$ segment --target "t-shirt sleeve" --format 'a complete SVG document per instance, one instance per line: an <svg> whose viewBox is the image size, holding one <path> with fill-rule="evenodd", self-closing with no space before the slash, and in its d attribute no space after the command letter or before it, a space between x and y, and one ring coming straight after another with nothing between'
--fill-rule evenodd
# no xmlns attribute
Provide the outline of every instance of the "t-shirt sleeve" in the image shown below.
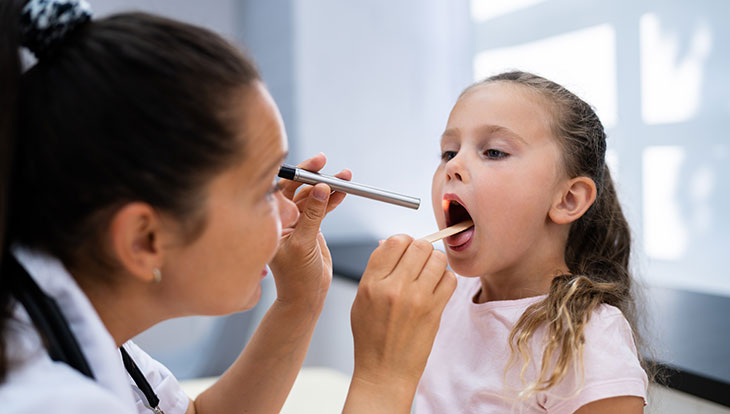
<svg viewBox="0 0 730 414"><path fill-rule="evenodd" d="M573 413L585 404L607 398L623 396L636 396L642 398L646 405L646 393L648 385L647 375L640 364L630 325L621 312L615 307L604 305L593 313L584 333L585 337L582 368L570 369L564 380L540 395L539 400L548 413Z"/></svg>
<svg viewBox="0 0 730 414"><path fill-rule="evenodd" d="M190 400L189 396L185 393L175 376L162 364L153 358L131 341L129 341L123 345L132 359L137 365L157 395L160 401L159 405L163 412L167 414L181 414L185 413L188 407ZM130 382L132 387L135 391L135 397L137 408L139 413L150 413L149 408L147 408L147 401L130 376Z"/></svg>

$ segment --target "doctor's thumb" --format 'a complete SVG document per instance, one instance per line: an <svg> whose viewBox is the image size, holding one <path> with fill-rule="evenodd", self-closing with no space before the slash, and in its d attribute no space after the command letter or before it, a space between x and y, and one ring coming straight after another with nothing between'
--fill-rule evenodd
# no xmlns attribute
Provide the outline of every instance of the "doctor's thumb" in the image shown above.
<svg viewBox="0 0 730 414"><path fill-rule="evenodd" d="M318 184L313 187L303 208L296 226L298 233L306 238L310 237L316 237L319 231L321 223L326 214L327 205L330 195L330 188L325 184Z"/></svg>

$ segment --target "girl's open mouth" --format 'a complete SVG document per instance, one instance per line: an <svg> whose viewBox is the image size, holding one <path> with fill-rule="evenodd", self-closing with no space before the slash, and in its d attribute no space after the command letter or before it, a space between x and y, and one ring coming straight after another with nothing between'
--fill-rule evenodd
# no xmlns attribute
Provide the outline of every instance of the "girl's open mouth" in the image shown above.
<svg viewBox="0 0 730 414"><path fill-rule="evenodd" d="M446 223L447 227L467 220L472 220L472 218L465 207L458 201L450 197L448 199L444 198L444 210ZM473 226L463 231L448 237L445 240L446 245L452 250L459 251L466 249L472 240L474 235L475 227Z"/></svg>

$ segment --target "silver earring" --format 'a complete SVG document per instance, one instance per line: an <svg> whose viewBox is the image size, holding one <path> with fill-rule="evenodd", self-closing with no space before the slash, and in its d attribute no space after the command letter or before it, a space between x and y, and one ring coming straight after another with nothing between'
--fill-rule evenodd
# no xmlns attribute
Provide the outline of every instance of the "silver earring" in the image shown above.
<svg viewBox="0 0 730 414"><path fill-rule="evenodd" d="M162 277L162 276L161 272L159 268L155 267L153 270L153 280L155 283L159 283L161 281Z"/></svg>

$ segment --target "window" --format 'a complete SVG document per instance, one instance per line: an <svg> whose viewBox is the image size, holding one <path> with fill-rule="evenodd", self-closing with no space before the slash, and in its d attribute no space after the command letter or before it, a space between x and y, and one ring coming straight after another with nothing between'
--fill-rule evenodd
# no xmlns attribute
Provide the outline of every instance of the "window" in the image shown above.
<svg viewBox="0 0 730 414"><path fill-rule="evenodd" d="M718 45L730 32L723 20L729 6L708 0L689 3L670 2L648 5L641 2L611 2L513 1L473 0L471 9L474 28L473 77L480 79L510 69L531 71L562 84L594 106L606 127L609 138L608 161L616 180L620 197L635 236L635 266L638 275L653 285L730 296L730 272L723 263L730 249L730 142L726 137L723 119L730 115L729 90L725 76L730 58Z"/></svg>

